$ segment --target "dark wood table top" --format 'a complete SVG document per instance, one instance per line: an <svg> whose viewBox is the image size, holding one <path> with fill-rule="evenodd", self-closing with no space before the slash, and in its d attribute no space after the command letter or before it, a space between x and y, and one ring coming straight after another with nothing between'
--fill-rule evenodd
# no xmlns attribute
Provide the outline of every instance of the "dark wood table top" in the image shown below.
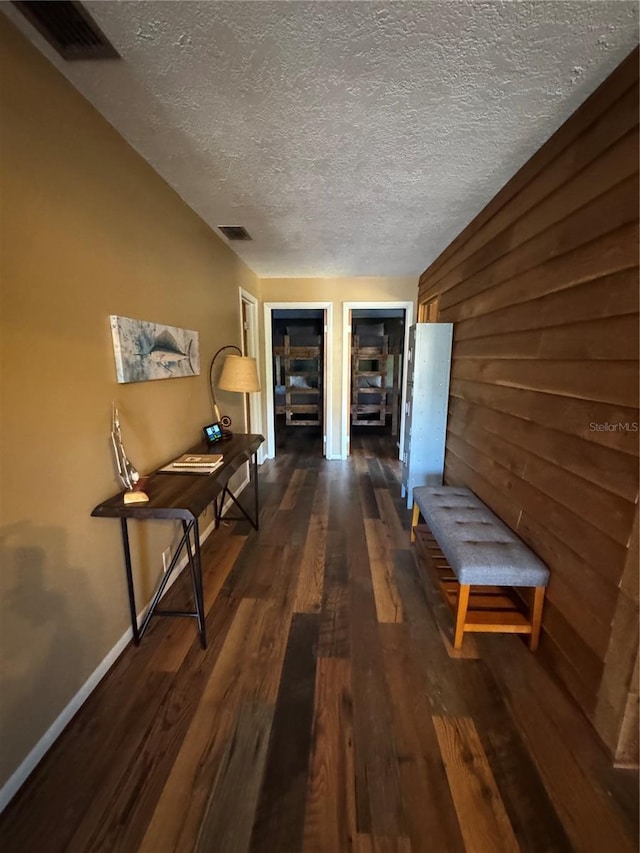
<svg viewBox="0 0 640 853"><path fill-rule="evenodd" d="M92 511L91 516L100 517L146 519L150 518L159 519L166 518L192 520L198 517L222 491L232 475L255 453L264 440L263 435L245 434L234 434L231 438L212 445L202 442L184 452L199 454L222 454L224 460L221 466L209 475L186 473L152 473L145 481L143 490L149 497L149 502L137 504L124 504L122 491L99 504Z"/></svg>

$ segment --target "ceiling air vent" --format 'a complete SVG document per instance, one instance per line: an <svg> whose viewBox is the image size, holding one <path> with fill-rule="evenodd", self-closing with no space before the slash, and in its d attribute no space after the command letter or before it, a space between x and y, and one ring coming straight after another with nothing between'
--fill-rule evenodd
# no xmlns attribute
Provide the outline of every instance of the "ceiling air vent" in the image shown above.
<svg viewBox="0 0 640 853"><path fill-rule="evenodd" d="M87 60L113 58L119 58L119 54L81 4L72 0L29 0L25 2L14 0L13 4L65 60Z"/></svg>
<svg viewBox="0 0 640 853"><path fill-rule="evenodd" d="M252 240L252 238L244 227L240 226L219 226L219 230L231 241L243 241Z"/></svg>

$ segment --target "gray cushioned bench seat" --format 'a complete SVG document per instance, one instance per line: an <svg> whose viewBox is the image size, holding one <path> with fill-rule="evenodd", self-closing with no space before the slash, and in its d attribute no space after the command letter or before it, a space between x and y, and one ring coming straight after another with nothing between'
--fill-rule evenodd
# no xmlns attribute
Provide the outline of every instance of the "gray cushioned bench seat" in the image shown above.
<svg viewBox="0 0 640 853"><path fill-rule="evenodd" d="M461 584L530 587L547 586L549 577L549 569L503 522L467 488L449 487L421 487L414 489L414 500Z"/></svg>
<svg viewBox="0 0 640 853"><path fill-rule="evenodd" d="M415 487L411 540L416 543L434 574L445 597L455 614L453 646L459 650L466 632L516 633L529 635L530 648L535 651L539 640L545 591L549 578L548 567L467 487ZM530 589L525 598L513 591L514 587ZM531 599L528 608L524 602L527 596ZM427 527L419 525L421 515Z"/></svg>

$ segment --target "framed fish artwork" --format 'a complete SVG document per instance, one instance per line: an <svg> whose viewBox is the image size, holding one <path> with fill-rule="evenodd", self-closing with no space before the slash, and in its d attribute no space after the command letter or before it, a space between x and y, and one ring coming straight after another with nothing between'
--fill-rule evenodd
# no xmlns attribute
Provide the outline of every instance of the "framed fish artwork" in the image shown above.
<svg viewBox="0 0 640 853"><path fill-rule="evenodd" d="M110 321L118 383L126 383L200 375L199 337L198 332L146 321L111 315Z"/></svg>

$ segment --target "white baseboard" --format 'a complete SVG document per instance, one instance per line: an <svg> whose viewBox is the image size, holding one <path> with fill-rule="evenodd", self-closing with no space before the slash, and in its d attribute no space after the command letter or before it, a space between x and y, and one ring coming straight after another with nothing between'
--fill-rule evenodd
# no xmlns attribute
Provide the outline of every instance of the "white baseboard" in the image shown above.
<svg viewBox="0 0 640 853"><path fill-rule="evenodd" d="M130 626L73 697L0 790L0 813L3 811L87 699L132 640L132 630ZM164 595L177 579L187 564L186 554L179 562L165 589ZM200 544L204 542L215 528L215 517L200 535ZM236 495L241 493L250 481L248 475L235 490ZM222 508L224 513L233 503L229 497ZM146 609L146 604L138 615L138 625Z"/></svg>

